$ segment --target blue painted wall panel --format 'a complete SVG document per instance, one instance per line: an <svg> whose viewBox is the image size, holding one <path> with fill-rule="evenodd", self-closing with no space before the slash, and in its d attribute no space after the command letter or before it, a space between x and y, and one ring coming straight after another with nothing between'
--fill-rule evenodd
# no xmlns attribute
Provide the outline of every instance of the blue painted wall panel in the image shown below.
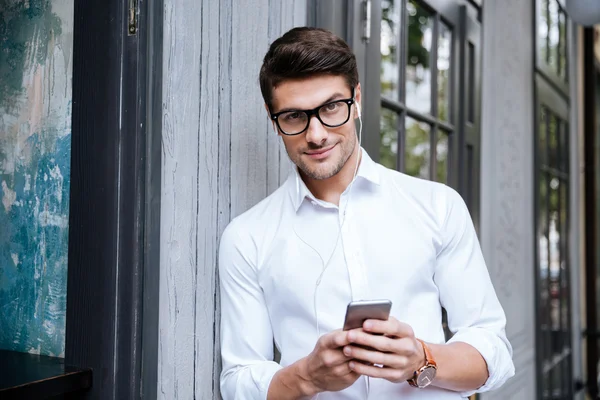
<svg viewBox="0 0 600 400"><path fill-rule="evenodd" d="M0 3L0 348L58 356L64 356L70 172L72 51L73 0L8 0Z"/></svg>

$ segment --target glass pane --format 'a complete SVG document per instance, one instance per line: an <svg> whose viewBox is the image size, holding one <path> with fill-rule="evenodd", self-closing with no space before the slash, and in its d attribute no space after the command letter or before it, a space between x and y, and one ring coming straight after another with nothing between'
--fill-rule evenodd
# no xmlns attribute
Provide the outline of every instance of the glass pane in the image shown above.
<svg viewBox="0 0 600 400"><path fill-rule="evenodd" d="M568 132L569 126L565 121L561 121L560 127L559 138L560 165L560 169L565 172L569 172L569 148L570 148L568 140L569 140L569 136Z"/></svg>
<svg viewBox="0 0 600 400"><path fill-rule="evenodd" d="M559 15L558 25L559 33L559 43L557 47L558 55L558 74L565 80L567 80L567 49L566 26L566 16L563 10L560 10Z"/></svg>
<svg viewBox="0 0 600 400"><path fill-rule="evenodd" d="M548 196L548 179L546 173L541 172L539 181L538 204L538 225L537 230L538 244L539 274L540 278L539 297L539 311L541 318L541 332L542 330L541 345L543 357L545 361L549 356L550 336L549 317L549 286L548 282L549 278L548 231L548 210L547 206Z"/></svg>
<svg viewBox="0 0 600 400"><path fill-rule="evenodd" d="M568 195L567 182L564 182L560 187L560 221L561 243L561 280L560 284L561 292L561 316L563 336L563 343L568 343L568 333L570 330L570 322L568 312L568 305L570 301L569 297L569 289L568 285L569 279L568 275L569 271L568 264L569 266L568 254L567 250L568 246L568 238L567 234L568 230Z"/></svg>
<svg viewBox="0 0 600 400"><path fill-rule="evenodd" d="M70 202L73 78L74 0L8 1L0 0L0 195L2 202L0 209L0 349L61 357L65 356L67 280L68 270ZM0 398L12 397L4 392L0 392Z"/></svg>
<svg viewBox="0 0 600 400"><path fill-rule="evenodd" d="M541 164L547 164L546 152L547 154L547 123L546 125L547 117L547 111L545 107L541 105L539 119L538 142L538 156Z"/></svg>
<svg viewBox="0 0 600 400"><path fill-rule="evenodd" d="M541 54L541 58L544 62L548 63L549 33L549 28L550 24L548 8L549 8L549 0L541 0L541 16L538 30L538 34L540 42Z"/></svg>
<svg viewBox="0 0 600 400"><path fill-rule="evenodd" d="M430 126L427 124L408 117L406 119L406 135L405 172L410 175L426 179L430 179Z"/></svg>
<svg viewBox="0 0 600 400"><path fill-rule="evenodd" d="M552 70L558 72L558 49L560 33L559 30L559 8L557 0L549 0L548 15L549 22L548 41L547 39L548 47L548 64Z"/></svg>
<svg viewBox="0 0 600 400"><path fill-rule="evenodd" d="M429 12L414 0L407 1L408 25L408 50L406 78L406 104L411 108L422 113L429 113L431 110L431 86L430 57L433 29L433 20Z"/></svg>
<svg viewBox="0 0 600 400"><path fill-rule="evenodd" d="M548 372L543 372L542 375L542 398L543 400L550 399L549 393L550 381L550 373Z"/></svg>
<svg viewBox="0 0 600 400"><path fill-rule="evenodd" d="M437 141L436 150L436 179L438 182L445 183L447 182L448 158L448 133L439 130Z"/></svg>
<svg viewBox="0 0 600 400"><path fill-rule="evenodd" d="M450 102L450 79L451 53L452 33L449 27L441 21L440 26L440 33L438 41L437 67L438 71L438 115L441 120L449 120Z"/></svg>
<svg viewBox="0 0 600 400"><path fill-rule="evenodd" d="M550 296L550 317L551 329L553 333L553 352L560 351L558 338L556 336L560 329L560 289L559 285L561 253L560 248L559 215L559 198L560 180L555 177L550 177L549 206L549 274Z"/></svg>
<svg viewBox="0 0 600 400"><path fill-rule="evenodd" d="M553 114L549 113L548 129L549 141L549 152L547 162L548 165L553 168L558 168L557 156L558 144L558 120Z"/></svg>
<svg viewBox="0 0 600 400"><path fill-rule="evenodd" d="M385 108L381 108L380 133L380 163L385 166L392 169L397 169L398 139L398 115L392 110Z"/></svg>
<svg viewBox="0 0 600 400"><path fill-rule="evenodd" d="M566 399L562 391L562 376L561 372L560 363L552 368L551 372L552 380L551 385L552 383L552 388L551 399L561 399L559 400Z"/></svg>
<svg viewBox="0 0 600 400"><path fill-rule="evenodd" d="M399 101L399 76L400 72L399 63L400 46L399 44L401 15L400 10L399 0L383 0L381 5L382 9L381 40L381 69L380 73L381 89L381 95L396 101Z"/></svg>

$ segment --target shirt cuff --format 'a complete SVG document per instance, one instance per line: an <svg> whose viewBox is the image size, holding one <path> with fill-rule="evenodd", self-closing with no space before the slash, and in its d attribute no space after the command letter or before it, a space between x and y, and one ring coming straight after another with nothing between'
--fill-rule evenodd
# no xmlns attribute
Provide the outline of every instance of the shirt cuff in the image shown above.
<svg viewBox="0 0 600 400"><path fill-rule="evenodd" d="M267 398L269 387L274 375L282 368L278 363L271 361L266 361L255 364L243 366L229 371L222 377L221 388L223 398L234 400L240 399L249 400L266 400Z"/></svg>
<svg viewBox="0 0 600 400"><path fill-rule="evenodd" d="M493 390L499 387L515 374L514 365L512 359L512 348L509 343L501 338L493 332L480 328L467 328L456 333L447 343L460 342L466 343L472 346L479 352L486 362L489 376L485 384L479 388L474 390L461 392L461 395L466 398L476 393L481 393Z"/></svg>
<svg viewBox="0 0 600 400"><path fill-rule="evenodd" d="M253 380L259 392L259 399L266 400L270 384L272 380L274 375L282 368L278 363L274 362L264 362L260 364L253 365L250 369Z"/></svg>

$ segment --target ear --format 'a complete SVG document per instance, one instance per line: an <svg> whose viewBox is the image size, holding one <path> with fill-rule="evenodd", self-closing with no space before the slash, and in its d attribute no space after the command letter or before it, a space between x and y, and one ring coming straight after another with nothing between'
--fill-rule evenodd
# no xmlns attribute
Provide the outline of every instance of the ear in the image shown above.
<svg viewBox="0 0 600 400"><path fill-rule="evenodd" d="M361 114L359 110L361 106L362 97L361 96L361 86L359 82L355 88L355 111L354 118L360 118Z"/></svg>
<svg viewBox="0 0 600 400"><path fill-rule="evenodd" d="M281 136L281 134L278 129L276 123L276 122L271 119L271 113L269 108L267 104L265 102L264 106L267 113L267 116L269 120L272 124L274 132L279 136Z"/></svg>

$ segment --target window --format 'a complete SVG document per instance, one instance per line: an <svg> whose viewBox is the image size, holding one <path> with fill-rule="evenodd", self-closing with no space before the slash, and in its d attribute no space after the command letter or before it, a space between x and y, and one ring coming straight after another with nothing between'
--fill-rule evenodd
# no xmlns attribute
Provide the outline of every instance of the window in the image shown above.
<svg viewBox="0 0 600 400"><path fill-rule="evenodd" d="M441 13L424 1L410 0L382 0L379 43L381 60L379 73L380 93L379 125L380 131L378 154L380 163L413 176L445 183L457 189L463 196L478 228L479 170L479 88L479 59L480 27L473 16L480 14L478 9L460 5L454 1L443 1L445 13ZM452 335L447 326L446 313L443 309L443 325L448 338Z"/></svg>
<svg viewBox="0 0 600 400"><path fill-rule="evenodd" d="M377 91L380 101L380 108L375 112L379 118L379 139L369 150L383 165L417 177L445 183L458 190L465 199L477 228L479 220L479 115L480 24L476 20L481 11L474 5L454 0L429 2L416 0L380 0L380 36L374 42L379 48L380 63L377 80L379 86L376 91L370 86L365 87L372 97Z"/></svg>
<svg viewBox="0 0 600 400"><path fill-rule="evenodd" d="M571 341L570 299L569 224L569 140L570 130L569 126L568 34L568 19L558 0L536 0L537 21L535 78L536 90L536 127L534 136L536 156L535 168L536 186L535 194L536 254L537 310L537 349L538 397L544 399L570 399L573 395Z"/></svg>
<svg viewBox="0 0 600 400"><path fill-rule="evenodd" d="M381 68L380 72L381 92L380 139L379 157L382 164L393 169L397 169L421 178L447 182L449 136L456 132L455 118L451 113L451 78L454 68L451 64L453 28L438 14L419 1L383 0L382 5L381 36Z"/></svg>

